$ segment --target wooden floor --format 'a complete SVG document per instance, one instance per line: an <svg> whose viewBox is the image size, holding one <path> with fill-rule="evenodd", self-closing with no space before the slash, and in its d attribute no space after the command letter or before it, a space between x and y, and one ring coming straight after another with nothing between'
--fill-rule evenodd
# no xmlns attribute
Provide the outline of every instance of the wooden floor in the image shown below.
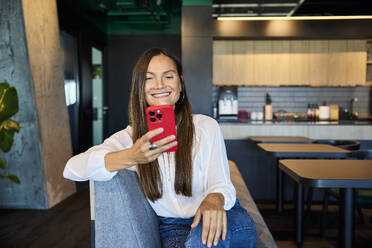
<svg viewBox="0 0 372 248"><path fill-rule="evenodd" d="M61 248L80 247L78 248L90 247L90 220L89 197L89 190L85 189L70 197L56 206L49 210L0 210L0 248L6 248L10 247L19 248Z"/></svg>
<svg viewBox="0 0 372 248"><path fill-rule="evenodd" d="M83 189L76 194L70 197L50 210L0 210L0 247L5 248L12 247L16 248L31 247L39 248L50 247L56 248L83 247L90 247L89 194L88 189ZM291 205L285 205L285 215L279 216L274 212L274 204L271 202L258 202L258 206L266 221L279 247L296 247L293 241L294 231L294 212ZM322 248L337 247L337 241L338 207L334 205L330 207L326 237L324 238L319 235L319 223L321 206L318 204L313 206L310 221L305 222L305 230L304 247L311 247ZM356 224L356 239L354 247L359 248L372 247L372 210L364 210L365 216L365 225Z"/></svg>

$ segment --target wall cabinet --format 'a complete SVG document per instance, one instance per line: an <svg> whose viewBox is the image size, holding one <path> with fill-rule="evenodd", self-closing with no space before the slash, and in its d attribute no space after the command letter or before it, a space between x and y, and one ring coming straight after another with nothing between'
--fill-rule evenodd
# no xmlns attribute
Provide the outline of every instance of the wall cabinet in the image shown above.
<svg viewBox="0 0 372 248"><path fill-rule="evenodd" d="M309 61L310 59L309 66L310 66L309 73L309 84L312 85L326 85L328 81L328 65L329 67L328 60L328 52L329 44L328 40L311 40L313 41L309 41Z"/></svg>
<svg viewBox="0 0 372 248"><path fill-rule="evenodd" d="M257 40L241 41L219 40L213 42L213 85L220 85L272 86L286 85L291 86L297 85L302 86L345 86L364 85L366 81L366 69L367 57L366 40Z"/></svg>
<svg viewBox="0 0 372 248"><path fill-rule="evenodd" d="M368 40L370 41L367 41L367 54L366 71L366 79L367 83L372 85L372 40Z"/></svg>

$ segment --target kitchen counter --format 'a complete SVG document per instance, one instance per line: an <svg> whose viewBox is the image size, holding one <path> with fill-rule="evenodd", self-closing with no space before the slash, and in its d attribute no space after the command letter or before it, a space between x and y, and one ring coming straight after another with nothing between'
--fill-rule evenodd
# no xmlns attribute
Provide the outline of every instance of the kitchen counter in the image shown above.
<svg viewBox="0 0 372 248"><path fill-rule="evenodd" d="M222 130L225 139L247 139L251 136L302 136L314 139L345 139L368 140L372 140L372 122L365 120L359 120L353 121L349 120L341 121L318 121L314 122L300 121L250 121L246 120L230 121L218 120Z"/></svg>
<svg viewBox="0 0 372 248"><path fill-rule="evenodd" d="M297 121L287 121L281 120L267 121L263 121L241 120L217 120L219 123L223 124L227 123L230 124L257 125L308 125L372 125L372 122L367 120L349 120L329 121L309 121L305 120Z"/></svg>

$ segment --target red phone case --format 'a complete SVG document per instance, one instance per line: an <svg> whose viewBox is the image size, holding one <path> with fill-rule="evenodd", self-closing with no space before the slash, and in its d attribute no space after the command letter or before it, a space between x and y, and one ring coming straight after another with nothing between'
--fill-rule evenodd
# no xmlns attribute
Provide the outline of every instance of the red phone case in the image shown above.
<svg viewBox="0 0 372 248"><path fill-rule="evenodd" d="M154 137L150 141L151 143L164 138L168 136L173 135L177 137L175 120L175 116L173 106L169 105L162 105L158 106L151 106L146 108L147 123L149 131L162 127L164 130L162 133ZM177 150L177 146L175 146L165 151L166 152L173 152ZM175 138L172 142L176 140Z"/></svg>

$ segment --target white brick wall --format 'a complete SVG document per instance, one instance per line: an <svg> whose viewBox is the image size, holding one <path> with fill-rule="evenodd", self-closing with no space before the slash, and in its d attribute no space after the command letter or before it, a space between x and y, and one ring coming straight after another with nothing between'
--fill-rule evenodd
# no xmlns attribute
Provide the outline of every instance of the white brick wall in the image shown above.
<svg viewBox="0 0 372 248"><path fill-rule="evenodd" d="M244 109L249 112L256 111L263 111L263 107L265 103L265 98L266 92L269 93L272 99L273 111L277 111L281 109L292 112L306 113L308 103L312 103L321 105L324 100L329 104L337 104L341 107L349 108L351 98L358 98L358 102L354 104L354 111L358 112L360 117L364 118L372 113L372 87L358 86L360 87L344 87L340 88L330 87L238 87L239 109ZM218 87L213 87L213 93L212 97L213 101L216 101L218 92Z"/></svg>

